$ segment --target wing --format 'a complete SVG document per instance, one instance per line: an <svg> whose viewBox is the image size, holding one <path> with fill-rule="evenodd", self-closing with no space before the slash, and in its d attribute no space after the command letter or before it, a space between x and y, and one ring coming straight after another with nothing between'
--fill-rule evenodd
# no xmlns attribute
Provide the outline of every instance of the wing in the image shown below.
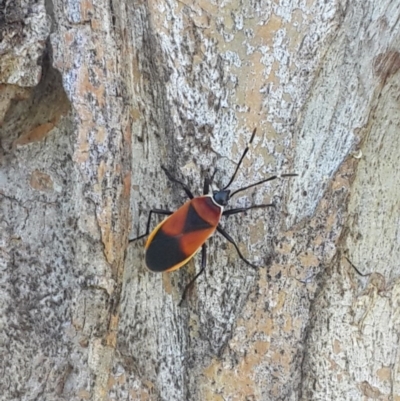
<svg viewBox="0 0 400 401"><path fill-rule="evenodd" d="M146 264L151 271L158 272L172 271L178 269L184 265L192 258L205 242L215 231L222 214L222 208L214 203L210 196L203 196L192 199L186 203L174 213L158 225L150 235L146 244Z"/></svg>

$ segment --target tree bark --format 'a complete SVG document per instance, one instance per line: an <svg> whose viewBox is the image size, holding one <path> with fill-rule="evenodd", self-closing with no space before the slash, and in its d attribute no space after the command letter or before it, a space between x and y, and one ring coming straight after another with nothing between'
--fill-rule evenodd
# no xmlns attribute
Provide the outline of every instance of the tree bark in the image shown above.
<svg viewBox="0 0 400 401"><path fill-rule="evenodd" d="M174 0L125 1L19 1L0 6L0 372L0 400L400 400L399 315L400 204L399 131L400 6L396 0L366 1L293 2ZM256 135L232 188L237 189L275 174L297 172L299 177L278 179L232 197L231 208L274 202L275 208L261 209L223 219L221 224L237 242L244 256L261 267L255 270L240 260L234 248L217 234L208 241L207 271L195 284L182 306L178 306L184 287L201 267L199 254L185 267L173 273L155 274L146 270L143 254L144 241L127 242L144 232L150 208L176 209L187 200L180 187L168 181L160 165L164 165L199 196L204 178L216 170L214 189L226 186L255 127Z"/></svg>

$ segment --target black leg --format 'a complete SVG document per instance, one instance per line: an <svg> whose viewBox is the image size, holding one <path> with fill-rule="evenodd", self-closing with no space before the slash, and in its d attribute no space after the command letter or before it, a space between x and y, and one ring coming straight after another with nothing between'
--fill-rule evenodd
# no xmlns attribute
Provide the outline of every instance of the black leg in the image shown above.
<svg viewBox="0 0 400 401"><path fill-rule="evenodd" d="M230 197L232 197L238 193L246 190L253 187L257 186L266 182L274 180L278 178L285 177L294 177L299 175L295 173L291 174L293 173L289 174L283 174L279 176L276 175L260 181L247 186L242 188L240 188L231 193Z"/></svg>
<svg viewBox="0 0 400 401"><path fill-rule="evenodd" d="M185 299L187 292L194 284L194 283L201 274L204 273L206 267L207 257L207 249L206 244L203 244L202 249L202 259L201 268L200 270L195 276L186 286L182 295L181 302L180 300L179 306L181 306L181 305Z"/></svg>
<svg viewBox="0 0 400 401"><path fill-rule="evenodd" d="M169 180L180 185L183 189L188 197L193 200L194 196L190 190L187 185L173 177L171 173L163 166L161 166L161 167L167 176Z"/></svg>
<svg viewBox="0 0 400 401"><path fill-rule="evenodd" d="M170 215L174 213L174 212L166 210L160 209L152 209L149 213L146 230L146 233L128 241L131 243L140 239L143 238L149 234L150 228L151 217L153 213L155 214L166 215Z"/></svg>
<svg viewBox="0 0 400 401"><path fill-rule="evenodd" d="M219 224L217 227L217 231L226 238L229 242L233 244L239 256L245 263L254 268L255 268L259 267L250 262L243 256L234 240L233 239Z"/></svg>
<svg viewBox="0 0 400 401"><path fill-rule="evenodd" d="M203 191L203 195L205 195L209 194L209 191L211 182L209 178L207 176L204 181Z"/></svg>
<svg viewBox="0 0 400 401"><path fill-rule="evenodd" d="M256 127L253 131L251 138L240 159L237 165L234 173L227 185L222 189L225 190L231 185L234 180L242 162L247 153L252 142L255 136L256 132Z"/></svg>
<svg viewBox="0 0 400 401"><path fill-rule="evenodd" d="M210 178L206 177L204 181L203 191L203 195L205 195L209 194L210 187L218 170L215 168L214 172Z"/></svg>
<svg viewBox="0 0 400 401"><path fill-rule="evenodd" d="M254 205L249 207L239 208L232 209L226 210L221 214L224 216L228 216L239 213L246 212L247 210L259 208L274 207L275 207L275 204L265 204L261 205Z"/></svg>

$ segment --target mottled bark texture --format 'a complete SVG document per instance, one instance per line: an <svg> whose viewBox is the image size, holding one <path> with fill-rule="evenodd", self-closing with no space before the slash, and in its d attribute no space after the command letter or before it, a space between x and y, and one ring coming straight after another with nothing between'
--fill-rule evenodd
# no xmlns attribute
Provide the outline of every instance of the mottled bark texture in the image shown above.
<svg viewBox="0 0 400 401"><path fill-rule="evenodd" d="M116 400L217 401L400 400L400 163L400 3L395 0L262 1L256 0L105 0L4 0L0 10L0 400ZM218 167L214 187L226 185L255 126L258 132L232 189L277 173L298 172L298 178L276 180L233 198L232 207L274 202L277 208L258 210L225 219L222 224L237 241L244 255L261 266L254 270L240 261L233 247L217 235L209 241L208 267L182 306L177 307L184 287L199 268L199 255L187 267L170 274L153 274L144 267L143 241L128 245L128 239L144 232L149 208L175 209L186 199L180 188L168 182L160 166L164 164L198 194L205 176Z"/></svg>

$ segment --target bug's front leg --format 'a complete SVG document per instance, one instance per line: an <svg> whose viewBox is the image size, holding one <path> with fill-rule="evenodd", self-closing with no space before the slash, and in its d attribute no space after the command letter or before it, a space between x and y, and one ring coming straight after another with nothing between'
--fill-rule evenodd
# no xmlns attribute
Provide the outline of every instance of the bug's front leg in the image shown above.
<svg viewBox="0 0 400 401"><path fill-rule="evenodd" d="M275 207L275 204L263 204L259 205L255 205L247 207L231 209L226 210L221 214L224 216L228 216L239 213L245 212L249 210L258 208Z"/></svg>

